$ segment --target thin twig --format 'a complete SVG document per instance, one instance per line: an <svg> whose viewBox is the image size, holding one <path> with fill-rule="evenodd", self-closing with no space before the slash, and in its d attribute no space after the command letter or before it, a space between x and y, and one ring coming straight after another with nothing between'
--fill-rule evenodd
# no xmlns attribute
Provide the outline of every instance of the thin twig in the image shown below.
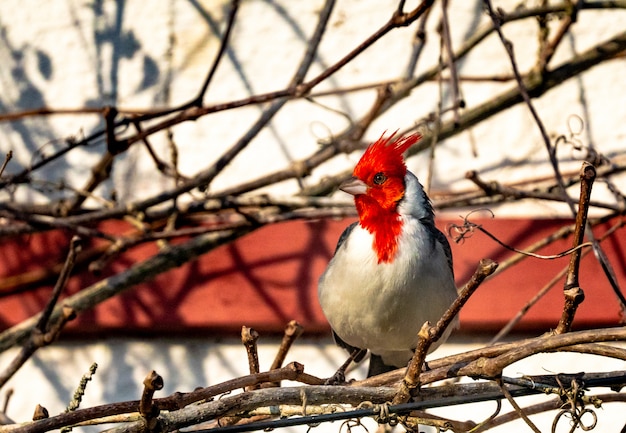
<svg viewBox="0 0 626 433"><path fill-rule="evenodd" d="M547 41L541 48L540 53L539 51L538 67L541 72L545 71L557 48L571 27L577 20L578 14L582 6L583 2L582 0L576 0L571 2L572 4L569 13L562 18L560 25L551 41ZM548 23L544 23L546 29Z"/></svg>
<svg viewBox="0 0 626 433"><path fill-rule="evenodd" d="M541 299L567 272L569 268L569 264L560 271L534 295L498 333L497 335L493 337L489 344L492 345L499 341L507 335L533 306ZM621 219L604 233L599 240L601 242L610 237L614 232L622 227L626 224L626 220ZM581 259L585 257L591 250L588 249L581 252ZM618 299L620 306L624 304ZM501 264L499 268L505 265Z"/></svg>
<svg viewBox="0 0 626 433"><path fill-rule="evenodd" d="M88 372L83 375L78 386L74 392L71 400L65 410L65 412L69 412L77 410L80 406L83 397L88 383L91 380L97 369L97 363L93 363L90 367ZM72 431L72 426L67 426L60 429L61 433L68 433Z"/></svg>
<svg viewBox="0 0 626 433"><path fill-rule="evenodd" d="M598 330L593 330L587 334L587 331L571 332L563 334L546 335L523 342L515 342L514 346L517 350L501 351L503 347L491 346L495 352L500 352L497 356L487 358L478 358L459 368L455 368L456 374L472 377L493 378L500 377L504 368L520 360L537 353L555 351L567 346L573 346L581 343L581 339L587 342L626 341L626 331L621 328L607 328L606 332L598 334Z"/></svg>
<svg viewBox="0 0 626 433"><path fill-rule="evenodd" d="M146 422L149 431L153 431L157 424L156 418L159 414L160 411L158 405L154 403L153 398L155 392L162 389L164 385L163 378L153 370L146 377L143 382L144 387L139 405L139 412Z"/></svg>
<svg viewBox="0 0 626 433"><path fill-rule="evenodd" d="M136 264L127 270L102 280L65 299L64 303L78 313L93 307L99 303L128 289L140 282L194 259L212 249L229 242L251 231L253 227L249 225L241 228L209 233L198 236L182 244L169 247L144 261ZM0 351L24 340L30 333L37 322L37 318L30 318L0 334ZM56 307L50 316L51 320L55 320L62 316L61 307Z"/></svg>
<svg viewBox="0 0 626 433"><path fill-rule="evenodd" d="M226 21L226 27L222 36L219 49L208 73L197 95L193 100L189 102L189 106L195 106L199 107L202 106L204 98L208 88L229 45L230 38L240 4L240 0L231 0L229 11Z"/></svg>
<svg viewBox="0 0 626 433"><path fill-rule="evenodd" d="M580 250L576 250L571 254L564 289L565 303L562 316L554 332L558 334L569 332L571 328L577 308L584 299L584 293L579 284L579 273L581 254ZM573 240L573 245L577 246L581 244L587 227L587 217L592 186L596 175L596 169L590 164L584 162L580 173L581 181L580 196Z"/></svg>
<svg viewBox="0 0 626 433"><path fill-rule="evenodd" d="M449 80L453 110L453 123L458 126L459 122L459 108L464 105L461 101L458 75L451 38L450 29L450 22L448 16L448 0L442 0L442 7L441 36L443 40L443 44L445 48L446 58L448 69L450 75Z"/></svg>
<svg viewBox="0 0 626 433"><path fill-rule="evenodd" d="M30 334L30 337L23 345L19 352L6 369L0 375L0 388L2 388L7 382L24 364L38 349L51 343L56 339L67 322L73 319L76 315L72 308L64 306L60 311L56 320L53 324L48 326L47 332L43 334L39 332L35 327Z"/></svg>
<svg viewBox="0 0 626 433"><path fill-rule="evenodd" d="M452 224L448 225L448 235L454 239L458 243L462 241L470 235L476 230L482 232L501 246L509 250L525 256L547 260L551 260L561 258L571 254L585 247L591 246L591 243L582 243L559 253L548 255L544 255L533 252L532 249L536 249L536 247L529 250L521 250L507 244L487 230L482 225L471 222L469 217L477 211L473 211L464 217L462 225ZM546 240L556 240L557 236L552 235ZM482 209L478 211L487 211L493 217L492 211ZM568 230L559 233L559 237L564 235Z"/></svg>
<svg viewBox="0 0 626 433"><path fill-rule="evenodd" d="M283 337L280 345L274 360L270 368L272 370L280 368L284 362L287 354L292 345L295 341L302 333L304 331L304 327L294 320L291 320L285 328Z"/></svg>
<svg viewBox="0 0 626 433"><path fill-rule="evenodd" d="M430 346L442 336L446 329L455 318L461 309L484 280L495 271L497 267L497 263L488 259L482 259L473 275L460 292L457 298L434 327L428 322L424 323L418 335L419 336L417 346L415 353L407 369L406 373L399 390L394 398L393 403L396 404L407 402L410 398L413 391L420 388L420 373Z"/></svg>
<svg viewBox="0 0 626 433"><path fill-rule="evenodd" d="M62 291L64 290L66 286L74 266L77 254L82 250L82 241L79 237L75 236L71 239L68 253L63 267L55 285L49 300L41 314L34 329L43 334L47 332L52 312Z"/></svg>
<svg viewBox="0 0 626 433"><path fill-rule="evenodd" d="M89 368L89 372L84 374L81 379L79 384L73 395L72 399L66 408L66 412L77 410L80 406L80 404L85 393L86 387L89 381L91 381L93 377L96 372L98 365L94 362Z"/></svg>
<svg viewBox="0 0 626 433"><path fill-rule="evenodd" d="M405 74L405 78L411 78L414 74L420 57L426 42L427 37L426 28L426 24L432 8L432 7L426 9L421 17L420 17L418 26L415 33L412 43L412 48Z"/></svg>
<svg viewBox="0 0 626 433"><path fill-rule="evenodd" d="M244 346L246 350L249 367L249 372L251 375L260 373L260 369L257 344L259 336L258 332L251 328L242 325L241 334L241 339ZM248 390L254 389L254 386L248 388Z"/></svg>
<svg viewBox="0 0 626 433"><path fill-rule="evenodd" d="M12 150L11 150L5 154L5 157L1 167L0 168L0 175L1 177L4 172L4 171L9 162L12 158L13 154Z"/></svg>
<svg viewBox="0 0 626 433"><path fill-rule="evenodd" d="M497 379L496 382L502 391L503 394L514 409L515 411L525 422L535 433L542 433L536 426L528 417L523 410L517 403L508 390L504 385L501 379Z"/></svg>
<svg viewBox="0 0 626 433"><path fill-rule="evenodd" d="M58 299L61 293L65 288L74 265L76 256L80 249L80 238L75 237L71 240L69 250L66 260L49 299L44 309L30 331L28 340L24 344L19 352L6 369L0 376L0 388L2 388L6 383L37 350L42 347L49 344L56 339L67 321L72 320L75 316L75 311L70 307L57 307L58 313L54 318L53 313Z"/></svg>
<svg viewBox="0 0 626 433"><path fill-rule="evenodd" d="M563 180L552 144L542 121L535 109L530 97L529 92L518 68L514 53L514 48L512 42L505 37L501 27L502 17L494 11L490 0L483 0L487 8L488 13L494 25L495 30L499 37L508 55L514 75L516 79L520 93L538 128L545 145L558 184L565 199L573 214L575 214L574 204L571 199L567 196ZM545 78L538 75L532 77L532 80L540 82Z"/></svg>

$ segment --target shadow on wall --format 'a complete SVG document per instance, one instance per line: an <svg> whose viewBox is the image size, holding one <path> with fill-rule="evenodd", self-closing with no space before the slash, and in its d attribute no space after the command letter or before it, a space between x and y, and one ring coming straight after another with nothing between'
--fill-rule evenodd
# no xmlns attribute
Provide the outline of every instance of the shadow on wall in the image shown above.
<svg viewBox="0 0 626 433"><path fill-rule="evenodd" d="M66 330L73 335L95 333L157 335L162 336L184 334L189 336L218 335L239 336L242 324L262 332L281 333L287 322L294 319L300 322L308 335L327 335L329 328L317 301L317 281L331 257L340 234L350 221L296 221L265 226L231 243L217 248L195 260L164 273L100 304L97 308L83 312ZM55 279L54 266L63 262L69 240L60 230L10 239L0 249L0 323L6 328L40 312L47 301ZM470 300L461 313L461 332L495 332L503 326L543 287L568 264L569 257L553 260L528 258L487 280ZM575 327L617 326L620 318L618 302L592 253L581 262L580 282L587 298L577 312ZM105 267L101 276L85 270L85 265L102 252L100 244L93 244L85 248L68 286L67 294L74 294L110 275L122 274L158 253L158 247L153 244L140 245L125 252ZM567 220L490 219L473 221L483 226L505 243L523 249L571 222ZM457 284L462 285L469 279L481 258L490 258L503 262L515 255L481 233L477 233L460 244L451 242ZM516 330L544 332L554 327L563 311L562 278L528 313ZM619 281L626 281L624 230L603 245ZM131 226L117 221L103 224L98 228L108 233L128 234ZM553 254L569 249L571 241L569 237L541 250L539 254ZM460 221L440 219L437 225L445 232L448 225ZM612 226L610 221L596 229L600 231Z"/></svg>

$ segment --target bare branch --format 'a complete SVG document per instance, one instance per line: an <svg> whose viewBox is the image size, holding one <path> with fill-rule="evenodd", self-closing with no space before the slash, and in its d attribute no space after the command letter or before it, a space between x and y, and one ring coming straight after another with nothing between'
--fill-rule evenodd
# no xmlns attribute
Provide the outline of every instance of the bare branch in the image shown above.
<svg viewBox="0 0 626 433"><path fill-rule="evenodd" d="M488 259L483 259L479 264L473 276L461 290L458 297L434 327L427 322L421 328L415 353L410 363L400 388L393 400L394 404L406 403L410 398L413 391L420 388L420 374L427 354L431 344L439 339L458 314L461 309L484 280L495 271L497 267L497 263Z"/></svg>
<svg viewBox="0 0 626 433"><path fill-rule="evenodd" d="M565 304L562 316L555 331L558 334L568 332L571 328L577 308L584 299L584 293L582 289L579 285L579 271L581 255L580 250L575 250L571 255L565 284L564 286ZM587 217L592 186L596 176L596 171L594 167L588 163L584 163L581 169L581 188L573 242L575 246L581 245L587 225Z"/></svg>

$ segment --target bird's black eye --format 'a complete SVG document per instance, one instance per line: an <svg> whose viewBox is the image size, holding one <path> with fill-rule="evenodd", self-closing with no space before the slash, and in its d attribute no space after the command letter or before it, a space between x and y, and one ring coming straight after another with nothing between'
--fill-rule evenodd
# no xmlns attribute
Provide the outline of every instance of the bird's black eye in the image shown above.
<svg viewBox="0 0 626 433"><path fill-rule="evenodd" d="M373 180L374 184L378 185L382 185L387 179L387 177L381 172L379 172L374 175Z"/></svg>

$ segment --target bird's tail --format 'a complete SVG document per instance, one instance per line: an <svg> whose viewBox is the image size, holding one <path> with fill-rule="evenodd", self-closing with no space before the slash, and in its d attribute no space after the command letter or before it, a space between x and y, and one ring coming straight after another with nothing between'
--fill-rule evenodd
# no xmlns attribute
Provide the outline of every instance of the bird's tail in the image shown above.
<svg viewBox="0 0 626 433"><path fill-rule="evenodd" d="M370 359L369 367L367 377L371 377L397 369L397 367L391 366L384 363L381 356L373 354L371 354Z"/></svg>

